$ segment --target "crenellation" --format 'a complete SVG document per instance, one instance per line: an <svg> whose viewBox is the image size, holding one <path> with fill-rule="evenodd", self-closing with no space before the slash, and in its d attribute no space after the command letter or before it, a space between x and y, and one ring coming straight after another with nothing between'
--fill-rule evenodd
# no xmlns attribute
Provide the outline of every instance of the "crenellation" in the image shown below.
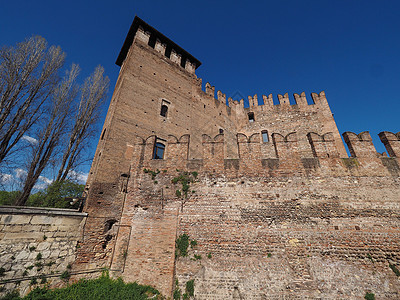
<svg viewBox="0 0 400 300"><path fill-rule="evenodd" d="M344 132L343 137L348 147L350 153L352 157L368 157L375 158L379 156L373 144L372 139L368 131L364 131L359 134L358 135L352 132Z"/></svg>
<svg viewBox="0 0 400 300"><path fill-rule="evenodd" d="M150 37L150 32L144 30L142 26L139 26L137 31L136 34L136 38L142 42L147 45L149 41Z"/></svg>
<svg viewBox="0 0 400 300"><path fill-rule="evenodd" d="M219 89L217 92L217 100L223 103L224 105L226 102L226 94L222 93Z"/></svg>
<svg viewBox="0 0 400 300"><path fill-rule="evenodd" d="M296 106L297 104L299 108L303 108L308 106L308 102L307 101L305 92L302 92L300 95L296 93L293 95L296 103Z"/></svg>
<svg viewBox="0 0 400 300"><path fill-rule="evenodd" d="M156 39L156 41L154 49L158 52L163 55L165 55L166 47L167 45L163 43L158 39Z"/></svg>
<svg viewBox="0 0 400 300"><path fill-rule="evenodd" d="M391 132L385 131L379 133L379 136L381 141L384 145L390 157L400 157L400 132L396 133L396 134Z"/></svg>
<svg viewBox="0 0 400 300"><path fill-rule="evenodd" d="M289 98L288 93L286 93L282 96L283 95L279 94L278 95L279 104L282 106L280 107L290 107L290 102Z"/></svg>
<svg viewBox="0 0 400 300"><path fill-rule="evenodd" d="M173 49L171 51L170 60L175 63L179 65L180 65L182 56Z"/></svg>
<svg viewBox="0 0 400 300"><path fill-rule="evenodd" d="M211 86L211 85L208 81L205 86L205 92L207 95L212 97L213 99L215 96L215 86Z"/></svg>

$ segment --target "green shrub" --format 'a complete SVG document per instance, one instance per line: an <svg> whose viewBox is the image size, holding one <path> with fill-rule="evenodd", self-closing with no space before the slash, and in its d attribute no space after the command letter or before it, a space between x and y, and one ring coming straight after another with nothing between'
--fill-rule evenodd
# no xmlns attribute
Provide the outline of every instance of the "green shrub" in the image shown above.
<svg viewBox="0 0 400 300"><path fill-rule="evenodd" d="M366 300L375 300L375 295L372 293L367 292L364 297Z"/></svg>
<svg viewBox="0 0 400 300"><path fill-rule="evenodd" d="M201 260L202 259L201 255L198 255L194 254L195 261L196 260Z"/></svg>
<svg viewBox="0 0 400 300"><path fill-rule="evenodd" d="M97 279L89 280L82 279L76 283L68 286L64 288L51 290L46 288L36 288L23 298L20 298L17 292L12 292L12 297L6 298L3 297L1 300L58 300L73 299L96 300L100 299L131 300L161 299L160 293L155 289L149 286L138 285L137 283L124 283L121 278L115 279L111 279L105 271L102 276Z"/></svg>
<svg viewBox="0 0 400 300"><path fill-rule="evenodd" d="M212 256L211 252L207 254L207 256L210 260L212 257Z"/></svg>
<svg viewBox="0 0 400 300"><path fill-rule="evenodd" d="M194 281L193 279L186 282L186 293L190 296L194 296Z"/></svg>
<svg viewBox="0 0 400 300"><path fill-rule="evenodd" d="M36 257L36 260L41 260L42 258L42 254L40 253L38 253Z"/></svg>
<svg viewBox="0 0 400 300"><path fill-rule="evenodd" d="M193 249L196 245L197 247L197 241L195 240L191 240L190 243L190 244Z"/></svg>
<svg viewBox="0 0 400 300"><path fill-rule="evenodd" d="M184 257L188 255L189 240L189 236L186 234L181 234L176 241L176 257L182 256Z"/></svg>
<svg viewBox="0 0 400 300"><path fill-rule="evenodd" d="M0 267L0 277L4 276L6 271L3 267Z"/></svg>
<svg viewBox="0 0 400 300"><path fill-rule="evenodd" d="M70 276L71 276L69 272L68 271L64 271L60 276L60 278L67 281L68 279L69 281Z"/></svg>

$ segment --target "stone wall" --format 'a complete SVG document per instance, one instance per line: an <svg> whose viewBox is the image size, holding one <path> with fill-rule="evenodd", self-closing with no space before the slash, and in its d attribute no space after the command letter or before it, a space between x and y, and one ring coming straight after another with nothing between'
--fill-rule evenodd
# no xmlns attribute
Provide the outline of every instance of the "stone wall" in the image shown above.
<svg viewBox="0 0 400 300"><path fill-rule="evenodd" d="M63 281L59 278L63 272L70 272L71 266L75 259L75 252L82 237L82 230L87 214L67 209L41 208L0 207L0 266L1 270L0 285L3 287L0 296L12 290L17 289L24 295L39 284L48 283L52 286L59 286Z"/></svg>

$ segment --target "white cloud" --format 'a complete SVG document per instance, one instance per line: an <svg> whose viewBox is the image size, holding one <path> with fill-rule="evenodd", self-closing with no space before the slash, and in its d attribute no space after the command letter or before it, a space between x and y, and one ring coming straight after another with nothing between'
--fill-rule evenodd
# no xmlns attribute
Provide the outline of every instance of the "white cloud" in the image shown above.
<svg viewBox="0 0 400 300"><path fill-rule="evenodd" d="M0 182L3 184L7 184L12 182L13 180L13 176L10 174L0 174Z"/></svg>
<svg viewBox="0 0 400 300"><path fill-rule="evenodd" d="M42 181L46 184L50 184L54 181L43 176L39 176L39 178L38 179Z"/></svg>
<svg viewBox="0 0 400 300"><path fill-rule="evenodd" d="M36 145L38 144L38 140L32 137L25 135L23 135L21 139L26 141L31 144Z"/></svg>
<svg viewBox="0 0 400 300"><path fill-rule="evenodd" d="M68 174L70 177L76 180L81 184L85 184L87 180L88 176L88 173L83 173L77 172L73 170L70 170Z"/></svg>
<svg viewBox="0 0 400 300"><path fill-rule="evenodd" d="M19 168L18 168L14 170L16 175L15 176L15 177L20 179L26 177L27 173L27 171Z"/></svg>

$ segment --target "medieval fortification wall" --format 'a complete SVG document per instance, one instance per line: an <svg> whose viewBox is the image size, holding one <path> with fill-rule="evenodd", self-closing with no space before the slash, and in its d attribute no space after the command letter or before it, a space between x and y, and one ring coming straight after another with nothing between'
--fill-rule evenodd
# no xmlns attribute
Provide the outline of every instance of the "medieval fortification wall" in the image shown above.
<svg viewBox="0 0 400 300"><path fill-rule="evenodd" d="M311 94L313 104L309 104L304 93L294 95L297 104L291 105L287 95L278 95L279 105L273 105L272 95L248 97L250 107L244 107L244 101L234 101L208 83L203 92L201 80L194 73L200 62L186 51L136 16L117 61L121 69L92 166L86 189L87 197L85 211L88 215L73 272L95 271L107 266L115 276L121 276L126 280L153 285L168 297L179 287L183 292L186 281L194 280L196 299L361 299L368 291L383 299L399 299L398 278L389 266L400 267L399 239L400 235L399 179L400 135L384 131L379 135L390 157L377 154L368 132L342 134L352 157L347 155L324 92ZM189 249L188 256L176 256L176 239L183 234L198 243ZM162 157L156 160L155 151Z"/></svg>

